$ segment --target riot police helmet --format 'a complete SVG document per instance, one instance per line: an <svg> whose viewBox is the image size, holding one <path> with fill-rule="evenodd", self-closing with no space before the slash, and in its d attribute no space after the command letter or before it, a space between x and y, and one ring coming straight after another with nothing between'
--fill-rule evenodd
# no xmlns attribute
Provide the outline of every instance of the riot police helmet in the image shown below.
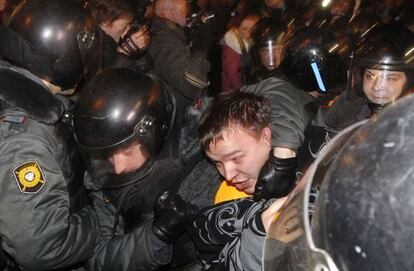
<svg viewBox="0 0 414 271"><path fill-rule="evenodd" d="M158 154L162 147L168 130L168 118L165 105L165 99L158 83L150 77L139 72L124 68L106 70L99 74L91 80L82 88L73 113L73 122L75 137L85 159L89 173L105 181L101 184L107 187L123 185L137 180L131 176L124 177L113 168L114 164L109 163L109 157L120 150L126 149L135 144L139 144L141 152L145 153L145 164L136 168L136 172L126 172L132 175L146 168L151 160ZM123 180L107 182L107 177L111 175Z"/></svg>
<svg viewBox="0 0 414 271"><path fill-rule="evenodd" d="M95 73L100 67L100 39L97 34L95 25L92 19L80 3L76 1L58 0L33 0L29 1L24 1L16 8L11 17L8 26L12 30L20 35L33 48L37 56L30 56L43 65L30 65L30 63L23 64L34 74L64 89L72 88L79 82L83 75L90 75Z"/></svg>
<svg viewBox="0 0 414 271"><path fill-rule="evenodd" d="M348 38L344 37L336 36L328 30L312 27L304 27L295 32L291 37L287 39L284 49L284 59L280 66L280 71L294 84L306 91L317 91L321 93L333 92L337 93L345 89L347 80L347 72L349 65L349 57L351 45Z"/></svg>
<svg viewBox="0 0 414 271"><path fill-rule="evenodd" d="M282 51L284 42L286 35L286 27L284 23L280 20L276 18L268 17L270 18L263 18L257 22L253 29L252 34L253 42L254 44L252 49L253 53L253 57L255 62L260 64L269 71L277 68L281 61L282 57Z"/></svg>
<svg viewBox="0 0 414 271"><path fill-rule="evenodd" d="M403 96L409 93L414 86L414 33L401 25L393 24L387 24L374 27L358 42L352 57L352 66L350 80L349 84L350 90L367 99L368 104L374 113Z"/></svg>

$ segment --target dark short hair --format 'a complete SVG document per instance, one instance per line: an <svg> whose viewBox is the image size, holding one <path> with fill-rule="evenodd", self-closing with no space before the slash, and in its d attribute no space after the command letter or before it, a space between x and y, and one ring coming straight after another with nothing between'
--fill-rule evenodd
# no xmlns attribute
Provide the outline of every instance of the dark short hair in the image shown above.
<svg viewBox="0 0 414 271"><path fill-rule="evenodd" d="M251 93L237 92L218 96L208 108L201 119L199 129L199 138L201 146L205 150L209 150L211 144L223 138L224 132L233 127L240 127L249 130L255 136L259 136L263 129L270 126L270 102L265 98Z"/></svg>
<svg viewBox="0 0 414 271"><path fill-rule="evenodd" d="M135 1L131 0L89 0L87 3L87 7L91 15L98 24L109 22L111 23L125 15L128 16L134 17L136 8Z"/></svg>

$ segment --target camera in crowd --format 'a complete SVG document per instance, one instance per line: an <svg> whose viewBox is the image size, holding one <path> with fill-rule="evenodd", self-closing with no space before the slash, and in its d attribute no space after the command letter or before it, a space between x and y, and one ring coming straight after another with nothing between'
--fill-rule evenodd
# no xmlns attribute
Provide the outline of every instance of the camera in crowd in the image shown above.
<svg viewBox="0 0 414 271"><path fill-rule="evenodd" d="M193 12L190 15L187 19L187 25L185 25L189 28L194 28L203 23L209 24L214 22L215 15L214 14L212 10L208 9L200 9L200 10Z"/></svg>
<svg viewBox="0 0 414 271"><path fill-rule="evenodd" d="M146 48L140 48L133 42L131 36L139 31L147 32L150 28L151 20L145 16L147 7L153 0L135 0L136 4L136 15L134 21L131 23L130 28L126 34L119 40L119 46L124 49L127 53L133 57L140 57Z"/></svg>

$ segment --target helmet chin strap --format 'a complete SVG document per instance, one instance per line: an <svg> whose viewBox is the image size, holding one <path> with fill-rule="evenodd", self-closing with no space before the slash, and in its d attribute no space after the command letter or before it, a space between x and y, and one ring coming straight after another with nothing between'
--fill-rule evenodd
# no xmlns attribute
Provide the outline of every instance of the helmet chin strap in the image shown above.
<svg viewBox="0 0 414 271"><path fill-rule="evenodd" d="M389 103L383 104L379 104L368 102L368 106L371 112L371 116L370 117L376 116L378 113L382 111L385 107L389 105Z"/></svg>

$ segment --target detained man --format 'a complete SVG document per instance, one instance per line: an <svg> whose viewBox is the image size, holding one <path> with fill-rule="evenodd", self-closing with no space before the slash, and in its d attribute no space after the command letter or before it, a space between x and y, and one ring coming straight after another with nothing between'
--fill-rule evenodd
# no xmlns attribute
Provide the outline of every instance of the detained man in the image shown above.
<svg viewBox="0 0 414 271"><path fill-rule="evenodd" d="M213 103L202 118L199 130L199 136L202 147L210 160L216 167L222 177L226 179L225 183L236 191L241 191L248 195L253 195L258 179L263 178L263 170L270 163L269 156L271 152L270 105L265 98L249 93L240 92L221 97ZM201 262L205 269L213 268L224 268L228 270L259 270L261 265L261 256L266 229L270 223L271 215L284 202L285 198L266 200L256 202L251 198L223 202L205 211L195 222L190 232L196 244Z"/></svg>

